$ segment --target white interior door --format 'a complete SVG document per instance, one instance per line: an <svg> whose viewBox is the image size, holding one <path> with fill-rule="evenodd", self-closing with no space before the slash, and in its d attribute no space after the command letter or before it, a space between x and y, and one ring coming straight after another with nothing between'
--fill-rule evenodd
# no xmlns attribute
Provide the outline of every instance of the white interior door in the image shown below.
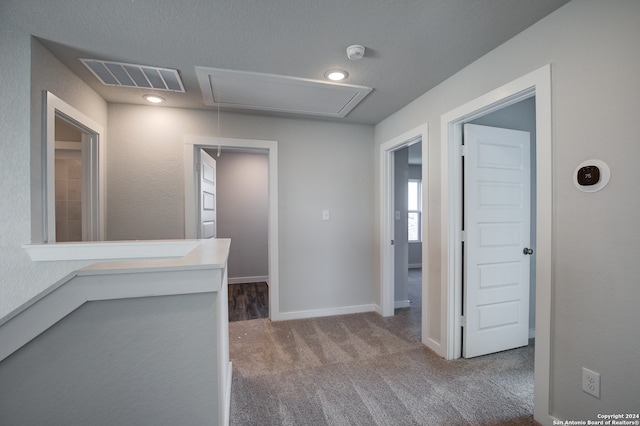
<svg viewBox="0 0 640 426"><path fill-rule="evenodd" d="M200 227L200 233L199 237L204 239L215 238L217 233L216 216L216 160L208 154L202 149L200 149Z"/></svg>
<svg viewBox="0 0 640 426"><path fill-rule="evenodd" d="M529 314L530 242L531 199L530 194L530 134L526 132L468 124L463 127L466 150L464 172L464 224L465 228L464 255L465 259L463 313L466 323L463 330L463 356L467 358L528 345Z"/></svg>

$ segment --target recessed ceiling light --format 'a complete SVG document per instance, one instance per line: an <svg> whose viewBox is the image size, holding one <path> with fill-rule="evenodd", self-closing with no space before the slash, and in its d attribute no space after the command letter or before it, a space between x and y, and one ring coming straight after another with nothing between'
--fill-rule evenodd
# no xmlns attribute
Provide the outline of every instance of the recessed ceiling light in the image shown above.
<svg viewBox="0 0 640 426"><path fill-rule="evenodd" d="M158 103L166 102L164 101L166 100L162 97L155 95L144 95L143 97L149 102L157 104Z"/></svg>
<svg viewBox="0 0 640 426"><path fill-rule="evenodd" d="M348 73L346 71L340 70L330 70L326 72L325 72L324 76L328 79L334 81L340 81L345 79L348 77Z"/></svg>

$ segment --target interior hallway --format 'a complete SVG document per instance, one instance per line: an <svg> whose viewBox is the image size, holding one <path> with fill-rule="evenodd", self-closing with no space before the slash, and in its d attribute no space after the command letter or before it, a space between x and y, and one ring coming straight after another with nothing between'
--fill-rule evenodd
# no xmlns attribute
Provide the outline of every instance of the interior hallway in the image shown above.
<svg viewBox="0 0 640 426"><path fill-rule="evenodd" d="M416 282L421 282L419 269L410 272L410 308L397 309L395 316L386 318L370 313L277 322L261 319L230 323L230 353L233 369L230 425L503 425L537 424L533 421L533 345L518 349L466 360L445 361L420 343L421 302L416 295Z"/></svg>

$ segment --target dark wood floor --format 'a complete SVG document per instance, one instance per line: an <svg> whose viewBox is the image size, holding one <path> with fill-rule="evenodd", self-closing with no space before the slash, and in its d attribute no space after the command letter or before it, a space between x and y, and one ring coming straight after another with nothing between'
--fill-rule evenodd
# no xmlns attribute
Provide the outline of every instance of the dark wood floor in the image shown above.
<svg viewBox="0 0 640 426"><path fill-rule="evenodd" d="M260 282L256 283L229 284L228 308L229 312L229 322L263 318L269 318L268 308L269 304L268 296L269 298L268 286L266 282Z"/></svg>

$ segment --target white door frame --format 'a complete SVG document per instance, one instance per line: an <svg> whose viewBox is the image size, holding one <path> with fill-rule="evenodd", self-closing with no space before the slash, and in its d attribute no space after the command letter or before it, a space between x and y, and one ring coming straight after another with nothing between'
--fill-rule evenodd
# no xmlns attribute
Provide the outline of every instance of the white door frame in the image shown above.
<svg viewBox="0 0 640 426"><path fill-rule="evenodd" d="M428 124L426 123L384 143L380 147L380 175L381 179L380 208L381 215L380 226L381 243L380 248L381 263L380 268L380 300L379 313L383 316L394 316L394 249L391 242L394 238L394 198L393 183L394 179L393 152L406 146L410 145L420 138L422 142L422 198L423 202L422 211L427 213L428 171ZM428 241L426 220L427 215L423 214L421 216L422 242ZM423 269L428 270L426 251L427 244L423 244ZM423 306L425 306L426 291L422 291ZM425 288L425 275L423 275L422 287Z"/></svg>
<svg viewBox="0 0 640 426"><path fill-rule="evenodd" d="M83 241L99 241L105 239L106 201L105 183L106 179L104 130L102 126L52 93L44 90L43 94L44 142L45 160L42 165L45 184L43 195L44 214L43 219L43 242L52 243L56 241L55 212L55 121L56 117L62 120L75 129L82 133L83 168L82 203Z"/></svg>
<svg viewBox="0 0 640 426"><path fill-rule="evenodd" d="M551 66L547 65L469 102L443 115L441 119L441 272L441 355L447 359L460 357L460 322L460 290L462 283L461 268L462 262L460 236L462 225L461 200L461 165L459 159L459 145L464 123L532 96L536 97L536 259L536 334L534 374L534 417L541 422L551 424L549 413L551 337L552 276L552 167L551 86Z"/></svg>
<svg viewBox="0 0 640 426"><path fill-rule="evenodd" d="M198 174L196 169L197 153L200 148L206 148L215 149L219 147L225 147L259 149L267 152L268 158L268 174L269 178L268 187L269 195L268 232L269 316L272 321L280 320L279 301L278 242L278 196L277 141L245 139L198 136L185 136L184 143L185 221L185 239L192 239L197 238L198 232L198 209L197 184Z"/></svg>

